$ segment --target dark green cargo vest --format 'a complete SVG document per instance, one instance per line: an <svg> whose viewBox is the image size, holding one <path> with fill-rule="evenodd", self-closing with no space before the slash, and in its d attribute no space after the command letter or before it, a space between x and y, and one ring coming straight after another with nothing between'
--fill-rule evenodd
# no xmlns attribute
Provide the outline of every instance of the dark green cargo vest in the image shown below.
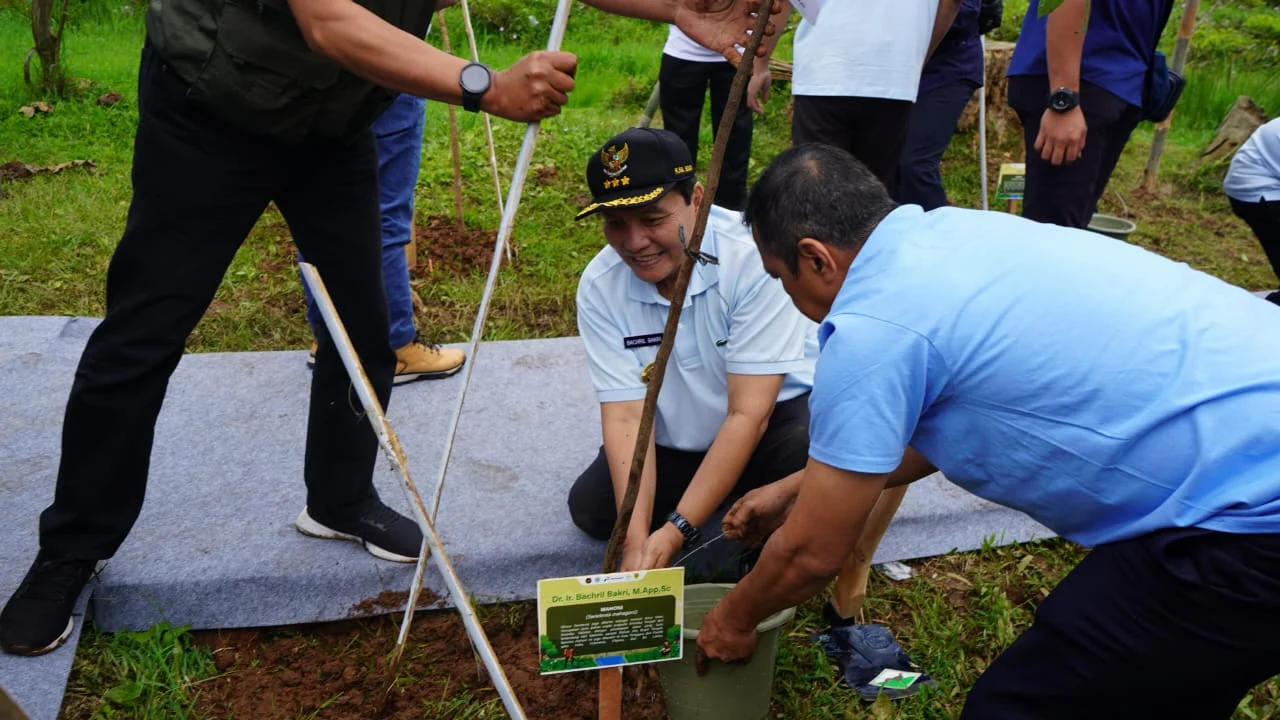
<svg viewBox="0 0 1280 720"><path fill-rule="evenodd" d="M347 138L368 127L393 101L396 94L357 76L309 49L285 0L152 0L146 16L148 39L174 72L189 85L188 100L235 126L288 143ZM359 4L392 24L420 38L426 36L436 0L354 0Z"/></svg>

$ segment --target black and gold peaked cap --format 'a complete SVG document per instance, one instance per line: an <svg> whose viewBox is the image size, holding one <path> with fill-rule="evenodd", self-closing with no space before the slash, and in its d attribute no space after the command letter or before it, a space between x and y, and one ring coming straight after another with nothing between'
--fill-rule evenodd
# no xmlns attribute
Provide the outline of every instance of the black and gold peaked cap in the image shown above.
<svg viewBox="0 0 1280 720"><path fill-rule="evenodd" d="M575 219L581 219L604 209L638 207L657 201L681 181L694 176L694 167L688 149L678 136L667 130L647 128L631 128L611 138L587 160L586 179L592 195L592 202L579 212Z"/></svg>

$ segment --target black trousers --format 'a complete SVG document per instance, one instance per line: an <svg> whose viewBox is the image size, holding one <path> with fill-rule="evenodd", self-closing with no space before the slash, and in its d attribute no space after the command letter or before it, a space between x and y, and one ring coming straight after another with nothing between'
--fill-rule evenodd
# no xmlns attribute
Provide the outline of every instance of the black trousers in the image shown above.
<svg viewBox="0 0 1280 720"><path fill-rule="evenodd" d="M693 162L697 164L700 125L704 103L709 89L713 139L717 133L736 70L729 62L702 62L688 61L664 54L661 61L659 83L660 105L664 128L678 135L688 148ZM726 147L715 204L731 210L742 210L745 206L747 191L747 177L753 130L752 114L746 103L744 87L744 97L738 107Z"/></svg>
<svg viewBox="0 0 1280 720"><path fill-rule="evenodd" d="M1246 202L1229 197L1232 210L1239 217L1252 229L1267 257L1275 274L1280 277L1280 201L1269 201L1261 198L1256 202ZM1280 304L1280 298L1274 293L1269 299Z"/></svg>
<svg viewBox="0 0 1280 720"><path fill-rule="evenodd" d="M792 142L796 145L811 142L825 143L847 150L871 170L885 185L891 195L895 193L902 151L906 141L912 106L912 102L879 98L810 96L794 95Z"/></svg>
<svg viewBox="0 0 1280 720"><path fill-rule="evenodd" d="M921 205L926 211L948 205L948 199L942 184L940 164L955 132L961 114L978 86L970 80L955 80L920 94L910 113L909 128L902 154L895 198L900 202Z"/></svg>
<svg viewBox="0 0 1280 720"><path fill-rule="evenodd" d="M1080 105L1087 124L1086 144L1079 159L1069 164L1055 166L1042 159L1034 147L1049 91L1047 76L1009 76L1008 83L1008 102L1018 115L1023 126L1026 163L1026 186L1023 202L1023 217L1037 221L1077 228L1087 227L1130 135L1141 119L1141 110L1098 86L1082 81L1080 85Z"/></svg>
<svg viewBox="0 0 1280 720"><path fill-rule="evenodd" d="M1041 603L1033 624L982 675L968 696L961 720L1226 720L1249 689L1280 672L1280 535L1232 535L1193 529L1177 529L1096 547Z"/></svg>
<svg viewBox="0 0 1280 720"><path fill-rule="evenodd" d="M778 403L775 407L766 430L726 503L753 489L772 483L804 468L808 458L809 395L807 393L796 398ZM608 539L617 518L615 494L605 452L602 447L597 457L575 481L569 493L568 504L574 524L595 539ZM651 528L655 530L663 524L667 515L675 509L705 456L704 452L691 452L655 446L657 480Z"/></svg>
<svg viewBox="0 0 1280 720"><path fill-rule="evenodd" d="M287 146L233 129L188 105L183 84L152 49L145 48L139 69L139 116L132 169L133 195L123 235L108 268L106 317L91 336L79 362L64 419L61 459L54 502L40 517L41 547L56 554L97 560L112 556L135 522L143 502L156 419L170 378L183 352L185 340L207 308L233 256L270 201L275 203L286 219L296 243L321 274L380 400L388 403L395 361L388 339L388 320L382 281L376 152L369 130L347 141ZM337 517L374 496L371 478L377 442L353 395L331 338L321 332L311 391L305 462L307 501L317 519ZM191 481L199 481L200 467L191 467Z"/></svg>

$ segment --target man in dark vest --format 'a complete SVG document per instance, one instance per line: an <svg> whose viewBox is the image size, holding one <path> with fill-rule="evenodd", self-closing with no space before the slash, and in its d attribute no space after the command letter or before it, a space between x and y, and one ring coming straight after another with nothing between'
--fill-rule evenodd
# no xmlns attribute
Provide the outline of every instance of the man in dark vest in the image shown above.
<svg viewBox="0 0 1280 720"><path fill-rule="evenodd" d="M395 365L382 280L376 151L370 125L400 92L447 102L525 123L557 114L574 85L577 58L566 52L534 52L498 73L442 52L422 42L434 9L434 0L153 0L148 9L139 76L139 116L132 171L134 193L125 228L107 274L107 313L83 352L65 413L62 456L53 503L40 517L40 550L29 572L0 615L0 648L9 653L35 655L55 649L70 635L73 605L99 562L114 555L141 511L157 414L187 337L202 316L238 248L269 202L280 209L300 250L319 270L381 403L388 403ZM350 408L347 379L331 337L321 331L314 374L305 455L306 504L295 524L306 535L359 542L376 557L403 562L415 561L423 540L416 523L381 503L370 481L378 444L365 418ZM679 25L706 46L728 50L747 36L747 0L592 0L607 11Z"/></svg>

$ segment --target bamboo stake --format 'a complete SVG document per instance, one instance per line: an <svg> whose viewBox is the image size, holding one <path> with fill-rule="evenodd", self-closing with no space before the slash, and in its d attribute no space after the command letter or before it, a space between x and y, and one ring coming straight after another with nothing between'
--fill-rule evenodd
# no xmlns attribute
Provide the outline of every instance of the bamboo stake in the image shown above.
<svg viewBox="0 0 1280 720"><path fill-rule="evenodd" d="M837 577L832 594L832 605L842 618L850 618L856 615L861 616L865 605L866 589L874 555L906 493L908 485L884 489L876 502L855 548Z"/></svg>
<svg viewBox="0 0 1280 720"><path fill-rule="evenodd" d="M481 113L482 120L484 125L492 176L494 181L497 206L500 217L505 216L502 190L490 117L487 113ZM467 0L460 0L459 4L463 14L464 27L468 41L473 62L479 62L478 50ZM509 242L506 246L506 258L509 263L513 260L514 242Z"/></svg>
<svg viewBox="0 0 1280 720"><path fill-rule="evenodd" d="M1181 73L1185 66L1191 38L1195 27L1200 0L1185 0L1184 6L1170 67L1173 72ZM1153 193L1156 189L1160 164L1173 117L1172 113L1157 125L1145 168L1142 188Z"/></svg>
<svg viewBox="0 0 1280 720"><path fill-rule="evenodd" d="M299 263L302 276L311 291L321 315L379 443L395 469L401 476L412 500L412 509L426 541L422 548L432 547L447 588L454 599L468 634L484 665L509 715L513 718L525 718L524 712L501 666L451 562L446 553L408 469L406 458L398 437L387 420L382 407L351 343L348 335L319 274L313 264ZM393 687L403 651L403 641L397 643L388 668ZM418 598L415 594L410 598L405 617L410 616ZM417 569L419 587L423 568L421 563Z"/></svg>
<svg viewBox="0 0 1280 720"><path fill-rule="evenodd" d="M986 96L985 65L983 72L984 80L983 85L979 87L978 94L979 153L981 196L981 209L985 211L989 210L988 186L987 147L986 104ZM984 62L986 57L985 48L985 36L979 36Z"/></svg>
<svg viewBox="0 0 1280 720"><path fill-rule="evenodd" d="M660 92L661 88L660 83L656 82L642 114L635 127L646 128L650 127L652 121L658 110L660 102Z"/></svg>
<svg viewBox="0 0 1280 720"><path fill-rule="evenodd" d="M692 236L688 241L686 257L680 268L672 294L668 316L647 389L626 489L606 551L603 567L605 573L616 572L620 564L622 544L633 513L656 413L656 404L672 349L685 297L717 189L727 144L736 114L750 76L753 62L739 62L717 132L705 190L698 212ZM620 720L622 668L609 668L599 671L599 720ZM743 54L743 58L754 58L769 22L769 13L763 6Z"/></svg>
<svg viewBox="0 0 1280 720"><path fill-rule="evenodd" d="M464 229L460 151L456 108L452 103L447 103L451 150L453 163L453 189L455 204L456 225L460 231ZM441 36L442 48L445 53L452 54L447 28L444 11L437 12Z"/></svg>
<svg viewBox="0 0 1280 720"><path fill-rule="evenodd" d="M1 686L0 688L0 720L28 720L28 716L7 693Z"/></svg>

